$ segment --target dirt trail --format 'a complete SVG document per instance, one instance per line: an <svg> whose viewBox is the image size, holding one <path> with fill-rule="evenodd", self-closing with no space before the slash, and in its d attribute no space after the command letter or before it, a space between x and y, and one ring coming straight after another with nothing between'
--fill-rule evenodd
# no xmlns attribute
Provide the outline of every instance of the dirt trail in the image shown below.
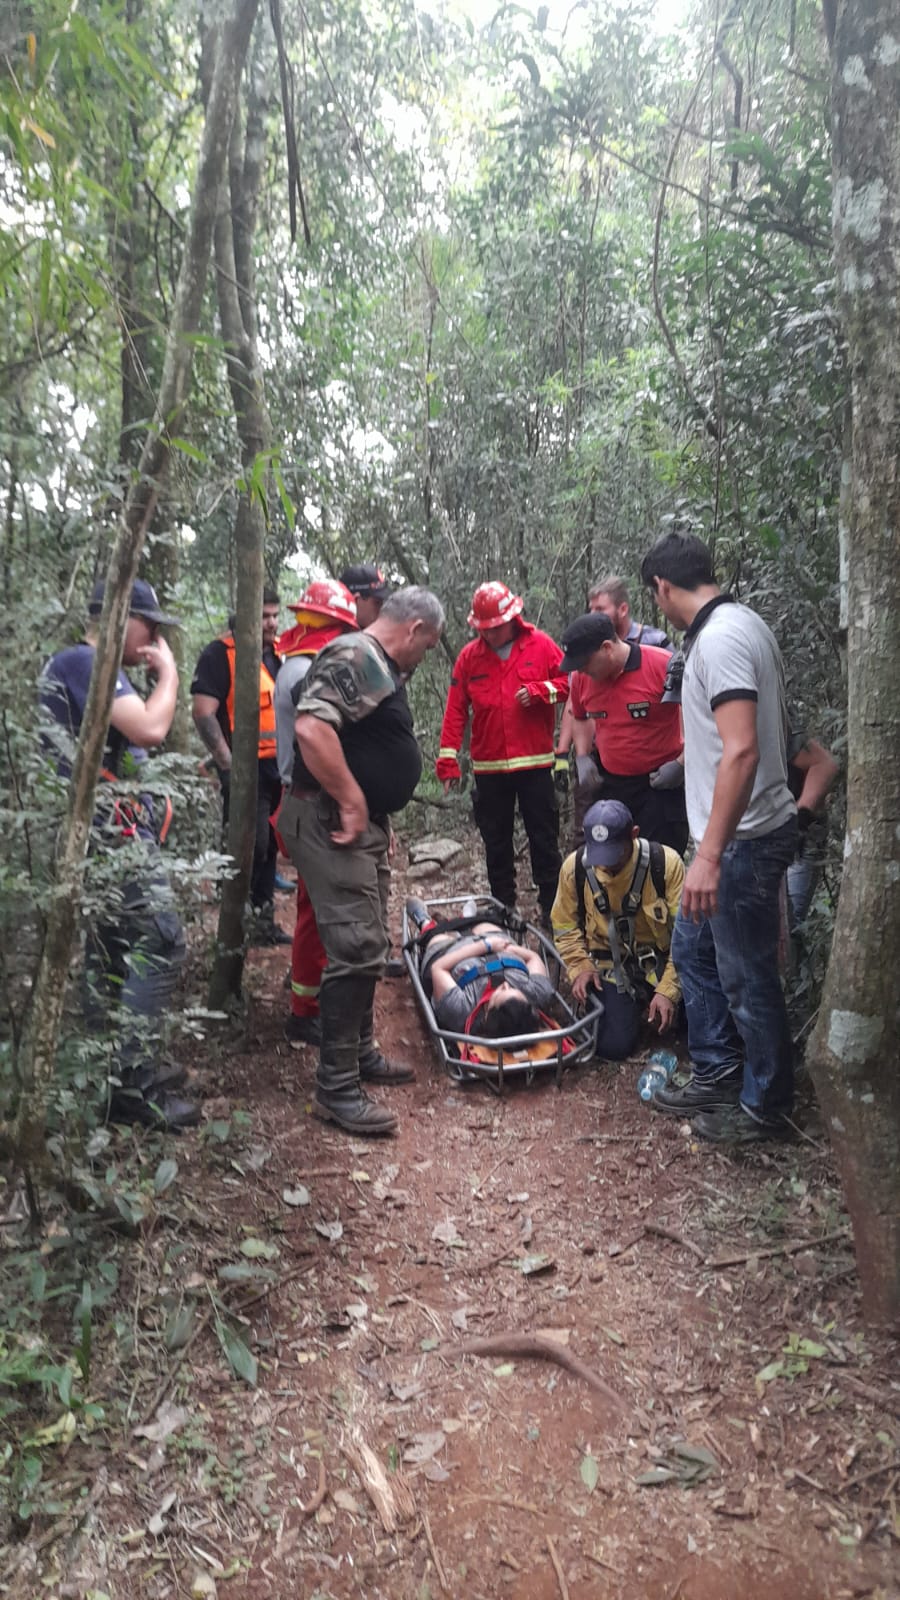
<svg viewBox="0 0 900 1600"><path fill-rule="evenodd" d="M173 1235L161 1229L147 1244L142 1270L188 1297L251 1237L278 1251L260 1264L274 1276L243 1316L243 1337L260 1362L256 1389L226 1375L211 1325L201 1331L174 1377L172 1396L188 1415L157 1453L133 1436L116 1461L68 1580L119 1597L188 1594L200 1573L224 1596L434 1600L440 1595L528 1600L759 1600L898 1594L900 1391L891 1344L864 1332L832 1163L814 1119L796 1146L732 1158L693 1143L686 1128L649 1112L635 1097L636 1065L590 1067L494 1098L485 1087L455 1088L433 1064L407 983L383 984L378 1017L382 1047L417 1063L418 1082L391 1092L401 1129L389 1143L356 1143L309 1115L314 1059L281 1042L283 955L256 956L247 1029L239 1046L210 1045L198 1063L220 1134L178 1142L181 1190L192 1202ZM555 1363L509 1355L448 1357L448 1345L513 1332L556 1339L621 1397L623 1409ZM744 1252L748 1259L725 1269L707 1263ZM157 1533L146 1528L171 1493ZM808 1239L809 1250L764 1254Z"/></svg>

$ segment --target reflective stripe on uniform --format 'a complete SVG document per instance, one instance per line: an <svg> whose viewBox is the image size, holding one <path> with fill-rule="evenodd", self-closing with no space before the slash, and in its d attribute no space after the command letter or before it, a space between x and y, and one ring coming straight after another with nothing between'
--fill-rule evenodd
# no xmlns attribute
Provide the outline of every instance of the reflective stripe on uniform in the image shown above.
<svg viewBox="0 0 900 1600"><path fill-rule="evenodd" d="M320 992L320 985L310 986L305 986L292 981L291 984L291 991L295 996L303 998L316 998Z"/></svg>
<svg viewBox="0 0 900 1600"><path fill-rule="evenodd" d="M453 759L457 757L459 751L455 748L449 747L443 747L439 749L438 755L438 759Z"/></svg>
<svg viewBox="0 0 900 1600"><path fill-rule="evenodd" d="M551 767L554 763L554 755L551 751L545 754L540 754L518 757L512 757L497 761L472 761L472 768L475 773L501 772L542 767Z"/></svg>
<svg viewBox="0 0 900 1600"><path fill-rule="evenodd" d="M550 703L553 704L559 699L559 692L555 684L550 680L542 680L544 685L547 689Z"/></svg>

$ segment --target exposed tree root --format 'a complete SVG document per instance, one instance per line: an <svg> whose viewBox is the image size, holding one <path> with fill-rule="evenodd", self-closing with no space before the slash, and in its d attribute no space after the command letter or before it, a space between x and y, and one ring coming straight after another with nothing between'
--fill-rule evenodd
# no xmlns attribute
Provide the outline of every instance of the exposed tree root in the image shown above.
<svg viewBox="0 0 900 1600"><path fill-rule="evenodd" d="M441 1355L456 1357L464 1355L491 1357L530 1358L550 1361L560 1366L595 1390L623 1413L629 1409L625 1401L600 1376L565 1347L538 1335L514 1332L509 1332L442 1346Z"/></svg>

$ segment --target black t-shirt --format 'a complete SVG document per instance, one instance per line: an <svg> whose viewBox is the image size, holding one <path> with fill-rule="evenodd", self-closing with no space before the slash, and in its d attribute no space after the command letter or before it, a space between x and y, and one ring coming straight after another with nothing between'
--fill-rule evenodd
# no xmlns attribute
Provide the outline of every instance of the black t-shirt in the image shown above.
<svg viewBox="0 0 900 1600"><path fill-rule="evenodd" d="M371 815L378 817L400 810L409 802L421 775L422 761L401 671L377 642L364 633L342 635L317 655L306 678L296 686L294 701L297 714L311 714L328 723L338 733L347 765L363 792ZM320 787L296 750L293 771L293 783L310 790Z"/></svg>
<svg viewBox="0 0 900 1600"><path fill-rule="evenodd" d="M227 703L231 687L231 672L229 652L223 640L219 638L210 642L203 650L197 662L190 688L191 695L199 694L218 700L216 717L228 747L232 748L232 731L227 712ZM281 664L280 659L269 646L262 651L262 660L274 681Z"/></svg>

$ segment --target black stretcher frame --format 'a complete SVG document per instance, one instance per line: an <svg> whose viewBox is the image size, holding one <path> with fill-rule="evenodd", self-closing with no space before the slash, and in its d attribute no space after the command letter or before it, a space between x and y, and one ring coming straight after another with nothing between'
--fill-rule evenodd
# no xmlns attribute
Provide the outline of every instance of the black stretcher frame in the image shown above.
<svg viewBox="0 0 900 1600"><path fill-rule="evenodd" d="M490 895L464 895L424 901L430 913L452 909L450 916L460 916L465 903L475 899L478 918L493 919L543 956L555 994L556 1003L568 1020L562 1027L500 1040L440 1029L420 976L417 931L404 907L402 921L402 949L410 980L434 1046L449 1077L459 1084L481 1079L500 1096L507 1077L524 1077L528 1084L539 1071L555 1070L556 1087L560 1087L564 1069L594 1058L598 1018L594 1013L579 1018L558 989L563 965L553 942L537 927L516 916L511 919L508 908ZM514 1052L538 1041L556 1044L556 1054L541 1061L504 1061L504 1051ZM463 1061L449 1046L475 1044L497 1052L497 1063ZM573 1050L564 1055L563 1043L571 1039Z"/></svg>

